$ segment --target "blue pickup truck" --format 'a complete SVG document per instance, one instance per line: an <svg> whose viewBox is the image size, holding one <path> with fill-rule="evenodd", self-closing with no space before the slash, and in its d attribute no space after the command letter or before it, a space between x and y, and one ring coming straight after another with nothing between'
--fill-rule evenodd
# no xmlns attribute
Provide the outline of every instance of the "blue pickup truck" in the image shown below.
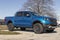
<svg viewBox="0 0 60 40"><path fill-rule="evenodd" d="M41 33L45 31L49 32L53 32L57 25L57 19L55 18L48 17L44 16L40 16L40 15L34 12L28 11L19 11L17 12L16 12L15 16L11 17L5 17L5 23L7 24L9 31L13 31L15 27L16 28L20 28L21 30L25 30L27 28L33 28L33 31L36 33Z"/></svg>

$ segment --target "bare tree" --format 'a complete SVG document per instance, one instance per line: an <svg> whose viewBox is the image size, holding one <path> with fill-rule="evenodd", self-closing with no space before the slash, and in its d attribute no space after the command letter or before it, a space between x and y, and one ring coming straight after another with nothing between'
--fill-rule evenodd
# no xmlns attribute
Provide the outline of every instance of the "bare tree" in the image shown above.
<svg viewBox="0 0 60 40"><path fill-rule="evenodd" d="M52 7L53 5L53 0L27 0L27 1L24 5L23 10L27 10L32 11L38 13L42 15L47 15L53 17L55 17L54 11Z"/></svg>

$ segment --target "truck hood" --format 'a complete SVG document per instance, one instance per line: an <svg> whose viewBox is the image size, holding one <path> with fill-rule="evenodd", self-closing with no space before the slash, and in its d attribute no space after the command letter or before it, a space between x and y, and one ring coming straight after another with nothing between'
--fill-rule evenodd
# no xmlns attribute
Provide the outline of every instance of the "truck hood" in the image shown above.
<svg viewBox="0 0 60 40"><path fill-rule="evenodd" d="M57 20L56 18L44 16L36 16L36 17L45 19L43 18L45 18Z"/></svg>

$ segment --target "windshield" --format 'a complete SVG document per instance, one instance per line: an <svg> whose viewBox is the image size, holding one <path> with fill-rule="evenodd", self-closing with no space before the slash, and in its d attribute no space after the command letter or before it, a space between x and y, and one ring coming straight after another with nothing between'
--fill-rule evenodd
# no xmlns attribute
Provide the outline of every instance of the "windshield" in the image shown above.
<svg viewBox="0 0 60 40"><path fill-rule="evenodd" d="M42 15L34 12L32 12L32 14L37 16L41 16Z"/></svg>

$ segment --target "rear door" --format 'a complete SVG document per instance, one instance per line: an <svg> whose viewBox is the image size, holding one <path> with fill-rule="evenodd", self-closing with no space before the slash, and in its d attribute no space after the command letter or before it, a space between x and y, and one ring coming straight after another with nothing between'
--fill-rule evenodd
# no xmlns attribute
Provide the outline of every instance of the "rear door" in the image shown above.
<svg viewBox="0 0 60 40"><path fill-rule="evenodd" d="M24 21L23 18L23 13L21 12L17 12L16 16L15 17L15 24L18 26L22 26L24 22L22 21Z"/></svg>

